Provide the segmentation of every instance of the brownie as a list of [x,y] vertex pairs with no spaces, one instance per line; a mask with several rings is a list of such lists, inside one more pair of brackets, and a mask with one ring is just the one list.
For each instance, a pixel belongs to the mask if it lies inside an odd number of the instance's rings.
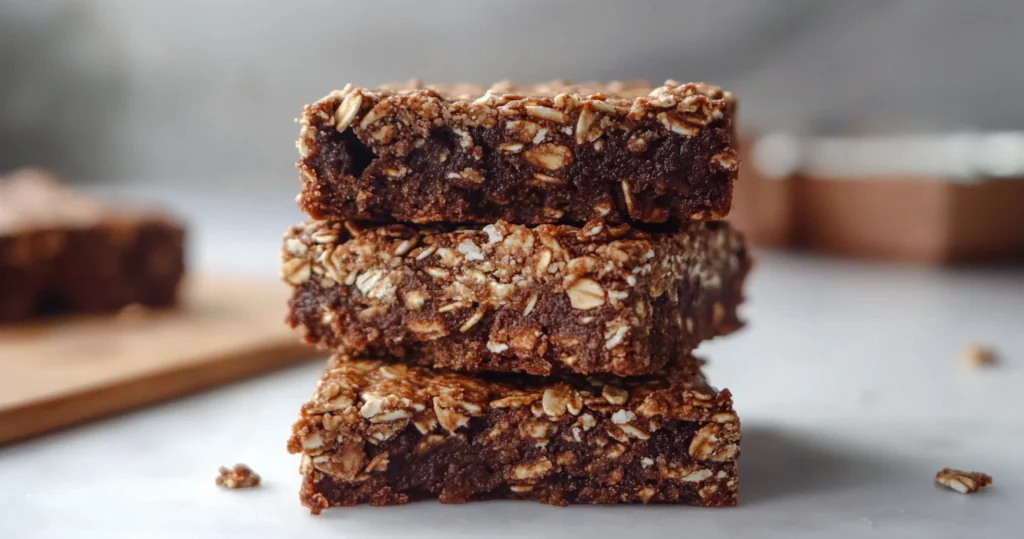
[[502,82],[489,88],[468,85],[429,86],[416,82],[375,89],[347,86],[304,108],[298,144],[302,187],[299,206],[314,219],[420,223],[491,223],[500,220],[527,225],[562,223],[581,225],[598,216],[612,223],[722,219],[728,212],[738,161],[733,146],[736,103],[733,95],[709,84],[668,82],[654,90],[645,82],[600,84],[555,82],[531,87]]
[[737,312],[744,280],[751,265],[743,240],[725,222],[688,222],[671,232],[644,232],[625,225],[612,226],[596,220],[580,228],[567,225],[542,225],[532,228],[505,223],[454,229],[389,225],[362,229],[351,222],[312,221],[291,227],[284,235],[282,275],[293,288],[288,321],[303,332],[305,341],[323,349],[377,357],[394,356],[413,363],[465,371],[504,371],[546,375],[554,372],[607,373],[625,376],[658,372],[672,357],[687,354],[702,341],[740,328]]
[[337,356],[331,359],[313,397],[303,407],[288,444],[288,451],[302,455],[301,472],[304,477],[300,500],[315,514],[328,507],[360,504],[389,505],[424,499],[439,499],[443,504],[485,499],[527,499],[555,505],[582,503],[672,503],[702,506],[733,506],[737,502],[740,425],[728,390],[719,391],[708,385],[694,360],[675,362],[657,376],[623,379],[571,375],[547,378],[495,373],[471,375],[402,364]]
[[184,232],[181,224],[161,214],[107,207],[66,187],[45,172],[34,170],[20,170],[0,179],[0,322],[12,322],[50,314],[112,311],[133,304],[155,307],[173,305],[184,270]]
[[254,488],[259,486],[261,482],[261,477],[248,466],[244,464],[237,464],[232,468],[220,467],[218,476],[215,481],[217,485],[229,489],[235,489]]

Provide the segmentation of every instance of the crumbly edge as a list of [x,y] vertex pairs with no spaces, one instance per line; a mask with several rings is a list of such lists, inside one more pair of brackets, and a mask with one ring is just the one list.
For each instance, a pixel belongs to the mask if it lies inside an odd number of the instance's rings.
[[[401,311],[410,345],[467,334],[487,316],[503,316],[507,323],[485,335],[487,353],[512,359],[546,355],[547,346],[563,351],[557,360],[571,371],[579,358],[575,351],[592,344],[601,348],[603,370],[636,375],[662,366],[651,364],[647,339],[652,326],[671,326],[682,342],[695,346],[706,323],[675,311],[670,319],[654,321],[652,302],[665,295],[674,306],[681,301],[679,283],[685,280],[699,294],[724,296],[722,288],[742,279],[750,265],[741,236],[721,223],[688,223],[679,233],[646,233],[624,226],[613,227],[596,220],[580,228],[563,225],[543,225],[531,228],[503,223],[451,231],[395,225],[364,230],[352,223],[313,221],[291,227],[283,237],[282,278],[297,289],[312,280],[324,289],[345,295],[360,308],[354,319],[371,326],[393,311]],[[539,301],[562,301],[572,316],[558,321],[558,329],[535,318]],[[326,303],[318,320],[327,334],[338,333],[339,315]],[[713,324],[724,325],[733,306],[713,304]],[[584,337],[598,333],[600,344]],[[366,343],[348,342],[346,346],[358,348]]]
[[[416,441],[411,450],[416,453],[430,452],[449,443],[469,442],[481,451],[517,451],[523,457],[499,471],[513,492],[527,492],[565,466],[573,465],[578,452],[594,455],[593,468],[621,474],[621,466],[633,465],[656,472],[659,479],[693,485],[704,500],[714,497],[722,464],[735,463],[739,453],[740,427],[728,390],[717,391],[706,382],[693,361],[674,364],[660,376],[628,379],[609,377],[482,377],[374,360],[357,360],[343,355],[333,357],[313,396],[303,407],[288,444],[289,452],[303,455],[301,472],[315,478],[325,476],[335,483],[357,486],[387,473],[391,454],[375,450],[397,436],[414,436]],[[661,454],[647,443],[660,429],[681,429],[688,425],[695,432],[677,454]],[[571,445],[575,450],[555,453],[548,448]],[[639,501],[648,501],[652,493],[633,492]],[[727,488],[736,487],[733,477]]]
[[[477,161],[483,161],[485,142],[474,139],[471,130],[497,128],[501,119],[510,134],[509,141],[494,149],[501,152],[521,155],[522,165],[535,170],[535,182],[558,184],[557,172],[576,161],[576,148],[589,145],[600,151],[604,133],[616,131],[634,132],[626,144],[629,151],[642,155],[652,141],[668,136],[687,138],[699,137],[711,123],[724,121],[731,126],[736,107],[735,96],[717,87],[702,83],[679,83],[671,80],[644,94],[645,88],[637,87],[614,94],[612,85],[600,88],[553,84],[524,88],[525,93],[515,93],[516,88],[496,86],[471,99],[481,89],[452,95],[428,86],[397,89],[369,89],[349,85],[304,108],[297,148],[303,161],[319,152],[318,132],[328,130],[345,131],[350,129],[379,156],[405,157],[423,144],[434,129],[443,126],[451,129],[457,138],[459,149]],[[712,165],[730,172],[730,181],[735,180],[739,162],[734,148],[726,147],[722,152],[709,157]],[[485,179],[485,171],[467,167],[450,179],[456,182],[482,183]],[[306,186],[315,186],[318,181],[312,168],[303,166],[299,168]],[[689,218],[710,220],[725,217],[703,209]],[[628,206],[634,188],[625,177],[622,181],[623,195]],[[401,166],[385,172],[398,181],[410,170]]]

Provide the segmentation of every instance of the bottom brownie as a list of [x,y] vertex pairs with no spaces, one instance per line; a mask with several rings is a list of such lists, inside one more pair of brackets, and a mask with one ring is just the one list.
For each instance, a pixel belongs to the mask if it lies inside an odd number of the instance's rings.
[[315,514],[330,506],[401,504],[420,499],[439,499],[443,504],[485,499],[528,499],[556,505],[579,503],[676,503],[708,507],[736,505],[740,430],[728,390],[719,391],[707,384],[694,359],[676,362],[660,375],[632,379],[568,376],[544,378],[510,375],[467,375],[401,364],[334,356],[313,397],[303,407],[288,445],[289,452],[302,454],[302,502]]

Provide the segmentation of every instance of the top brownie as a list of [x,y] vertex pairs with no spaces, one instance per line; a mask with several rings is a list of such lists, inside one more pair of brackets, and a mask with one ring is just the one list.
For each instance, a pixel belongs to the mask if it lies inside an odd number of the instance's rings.
[[371,89],[349,85],[304,108],[298,144],[303,189],[298,199],[302,209],[315,219],[426,223],[490,223],[501,220],[524,225],[555,223],[582,224],[596,217],[611,223],[659,223],[676,220],[719,220],[728,214],[738,163],[733,143],[736,104],[733,95],[708,84],[668,82],[652,90],[647,83],[573,84],[558,82],[526,87],[503,82],[488,88],[469,85],[433,86],[417,82]]

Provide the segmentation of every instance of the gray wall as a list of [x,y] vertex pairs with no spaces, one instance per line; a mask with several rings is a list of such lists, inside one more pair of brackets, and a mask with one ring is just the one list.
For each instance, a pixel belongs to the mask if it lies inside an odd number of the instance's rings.
[[891,0],[829,1],[803,0],[609,1],[605,0],[431,1],[55,0],[0,0],[0,170],[28,162],[53,166],[80,180],[113,180],[294,189],[294,119],[302,105],[347,82],[370,84],[411,78],[484,82],[505,78],[532,81],[556,78],[594,79],[630,78],[708,80],[727,86],[740,96],[747,126],[822,131],[857,129],[918,129],[960,127],[1021,127],[1024,123],[1024,31],[1024,1]]

